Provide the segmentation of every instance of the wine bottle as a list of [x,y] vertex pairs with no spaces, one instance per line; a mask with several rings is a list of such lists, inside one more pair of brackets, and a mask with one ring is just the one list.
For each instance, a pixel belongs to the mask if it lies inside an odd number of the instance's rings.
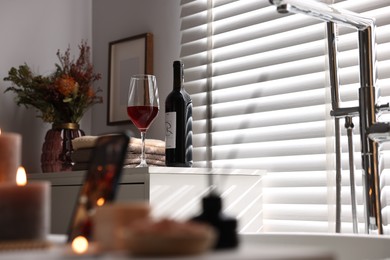
[[189,95],[184,88],[183,83],[184,83],[183,64],[181,61],[174,61],[173,66],[173,89],[166,99],[165,104],[165,128],[166,126],[165,135],[166,143],[165,156],[166,166],[181,167],[191,167],[193,162],[192,155],[192,101]]

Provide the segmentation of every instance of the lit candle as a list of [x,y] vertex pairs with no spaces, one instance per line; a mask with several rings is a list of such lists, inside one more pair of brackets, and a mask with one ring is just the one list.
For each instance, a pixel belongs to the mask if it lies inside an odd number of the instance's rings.
[[72,250],[77,254],[83,254],[87,252],[88,248],[88,244],[89,244],[87,239],[86,238],[82,236],[77,236],[72,242]]
[[12,133],[2,133],[0,128],[0,183],[6,182],[10,182],[15,183],[15,176],[17,169],[21,164],[21,147],[22,139],[20,134]]
[[24,168],[20,167],[16,175],[17,185],[15,183],[0,183],[0,241],[9,240],[46,240],[48,234],[50,229],[50,187],[49,182],[35,182],[27,184],[26,174]]

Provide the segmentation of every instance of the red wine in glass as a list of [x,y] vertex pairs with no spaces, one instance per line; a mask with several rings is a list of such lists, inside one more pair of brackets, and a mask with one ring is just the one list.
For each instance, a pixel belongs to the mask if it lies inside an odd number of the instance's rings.
[[130,106],[128,107],[127,108],[127,113],[131,120],[134,124],[141,132],[145,132],[149,127],[152,122],[157,115],[159,110],[158,107],[154,106]]

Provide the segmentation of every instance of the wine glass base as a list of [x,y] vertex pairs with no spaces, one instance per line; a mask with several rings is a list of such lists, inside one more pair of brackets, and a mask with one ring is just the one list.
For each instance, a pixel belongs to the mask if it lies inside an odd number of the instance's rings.
[[147,163],[145,162],[141,162],[140,164],[135,167],[137,168],[141,168],[148,167]]

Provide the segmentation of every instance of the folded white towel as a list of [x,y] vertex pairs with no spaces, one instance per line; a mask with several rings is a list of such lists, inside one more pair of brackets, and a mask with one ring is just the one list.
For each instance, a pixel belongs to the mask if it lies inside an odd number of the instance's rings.
[[[164,145],[154,146],[156,145],[150,145],[150,143],[146,142],[147,140],[145,142],[145,153],[152,154],[165,155],[165,142]],[[135,142],[130,141],[128,149],[129,152],[139,154],[141,153],[142,146],[140,141],[139,144],[136,140]],[[157,140],[153,140],[152,144],[156,144],[158,142],[154,142]]]
[[[145,139],[145,146],[160,147],[165,149],[165,142],[161,140],[153,139]],[[136,138],[132,137],[130,139],[130,145],[141,145],[142,143],[140,138]]]
[[[165,142],[161,140],[153,139],[146,139],[145,142],[145,153],[165,155]],[[96,144],[96,140],[97,140],[99,136],[81,136],[83,137],[79,137],[72,140],[72,145],[74,150],[89,148],[93,148]],[[141,139],[137,138],[131,137],[129,143],[129,149],[128,147],[129,152],[138,153],[142,152],[141,151]]]
[[[146,160],[157,161],[163,162],[165,165],[165,155],[156,154],[146,153],[145,154],[145,158]],[[134,153],[130,152],[126,155],[125,159],[136,159],[140,160],[140,153]]]
[[[165,166],[165,161],[155,160],[146,158],[146,162],[148,165]],[[126,159],[125,158],[124,165],[130,165],[134,164],[136,165],[140,164],[141,161],[140,158],[136,158],[132,159]]]
[[80,136],[82,137],[78,137],[72,140],[72,146],[74,150],[76,150],[86,148],[92,148],[95,146],[97,138],[99,138],[96,136]]

